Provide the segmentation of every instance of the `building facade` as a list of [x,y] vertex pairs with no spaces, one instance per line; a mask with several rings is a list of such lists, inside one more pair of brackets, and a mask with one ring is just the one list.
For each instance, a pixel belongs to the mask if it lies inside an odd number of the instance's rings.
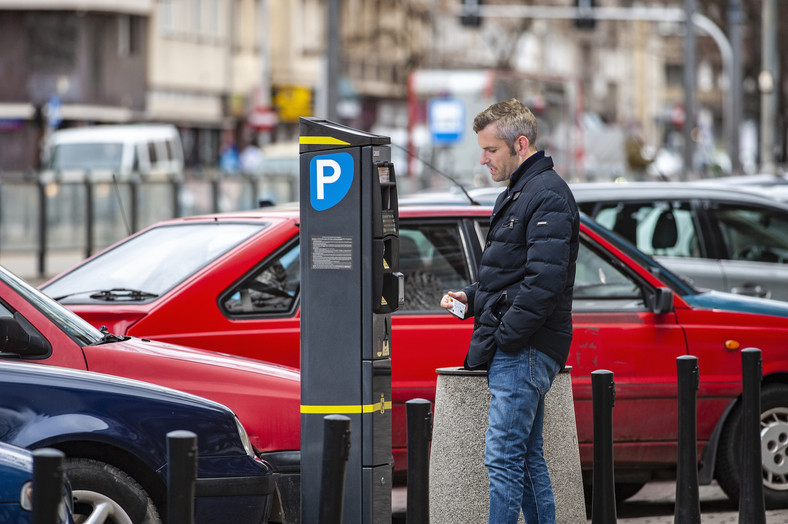
[[[213,167],[224,148],[255,142],[287,142],[297,139],[299,116],[326,115],[326,50],[332,38],[342,52],[337,114],[345,124],[391,136],[394,143],[407,144],[409,75],[419,69],[496,69],[576,79],[580,101],[578,119],[568,124],[582,126],[584,112],[623,129],[637,125],[645,144],[656,148],[666,142],[668,133],[675,131],[675,110],[683,104],[682,67],[683,27],[677,23],[599,20],[592,29],[579,27],[575,20],[538,17],[499,16],[486,18],[477,25],[461,24],[462,0],[334,0],[341,8],[340,28],[327,28],[327,0],[0,0],[0,170],[21,170],[37,168],[40,141],[49,129],[102,123],[170,122],[181,129],[188,166]],[[699,57],[699,102],[717,133],[722,127],[724,81],[719,53],[706,42]],[[631,0],[596,0],[596,6],[633,8]],[[547,6],[572,8],[573,0],[543,0]],[[520,5],[510,0],[485,0],[484,6]],[[637,5],[665,5],[646,1]]]

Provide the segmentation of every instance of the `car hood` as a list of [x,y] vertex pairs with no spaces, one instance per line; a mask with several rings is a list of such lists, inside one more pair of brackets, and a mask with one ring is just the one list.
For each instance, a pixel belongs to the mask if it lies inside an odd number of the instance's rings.
[[141,354],[154,355],[158,358],[164,358],[197,364],[202,364],[236,370],[245,373],[251,373],[293,381],[297,384],[300,380],[300,375],[297,369],[281,365],[268,363],[257,360],[205,350],[193,348],[137,337],[126,337],[121,341],[104,344],[97,346],[105,350],[120,351]]
[[104,306],[62,304],[68,309],[75,313],[95,327],[106,326],[109,332],[115,334],[122,335],[126,334],[131,326],[148,314],[152,306],[150,304],[130,306],[126,305],[122,306]]
[[681,296],[690,306],[698,308],[711,309],[733,312],[765,315],[788,318],[788,302],[773,300],[711,290],[700,293]]
[[300,373],[292,368],[224,354],[132,337],[122,341],[83,347],[89,370],[149,382],[207,398],[225,405],[234,411],[245,427],[254,446],[261,451],[300,449]]

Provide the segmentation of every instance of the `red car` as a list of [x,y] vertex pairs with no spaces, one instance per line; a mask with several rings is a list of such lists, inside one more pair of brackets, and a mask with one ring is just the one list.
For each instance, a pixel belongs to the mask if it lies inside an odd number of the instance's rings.
[[[676,357],[688,354],[698,356],[701,382],[698,394],[698,443],[703,452],[701,479],[709,483],[714,474],[730,497],[738,498],[737,431],[740,415],[737,400],[741,390],[740,348],[758,347],[764,352],[763,423],[768,435],[788,429],[788,304],[714,292],[699,292],[619,238],[584,218],[581,224],[581,242],[574,299],[574,338],[570,359],[582,463],[589,473],[592,465],[592,414],[590,372],[599,369],[613,370],[617,389],[614,416],[616,475],[622,499],[657,474],[675,471],[677,448]],[[106,325],[112,333],[146,337],[294,366],[299,364],[299,219],[297,209],[269,210],[174,219],[153,226],[108,249],[43,286],[44,291],[95,325]],[[392,319],[393,443],[396,469],[401,472],[405,464],[405,401],[419,397],[434,400],[436,368],[462,365],[473,323],[460,321],[437,306],[443,293],[474,281],[491,209],[480,206],[400,206],[400,266],[406,277],[406,304]],[[782,443],[771,456],[764,456],[764,479],[769,505],[788,502],[788,476],[783,470],[785,447]]]
[[[4,269],[0,267],[0,314],[5,320],[0,328],[0,359],[86,370],[158,384],[217,401],[231,408],[243,424],[256,455],[268,461],[278,473],[274,515],[298,511],[300,496],[297,483],[293,484],[292,477],[298,478],[300,463],[300,377],[297,369],[139,338],[113,335],[95,328],[76,315]],[[127,459],[115,467],[128,471],[134,467],[134,462]],[[107,458],[122,456],[120,452],[114,454],[106,452]],[[133,470],[140,473],[148,470]]]

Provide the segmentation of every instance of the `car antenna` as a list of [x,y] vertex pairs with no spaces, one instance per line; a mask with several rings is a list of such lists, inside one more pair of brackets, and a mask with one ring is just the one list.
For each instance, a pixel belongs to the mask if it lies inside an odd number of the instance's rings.
[[125,210],[118,186],[118,182],[116,174],[113,171],[112,175],[113,185],[115,192],[116,197],[123,221],[125,226],[130,236],[133,232],[127,219],[126,215]]
[[472,205],[482,205],[472,197],[471,197],[463,185],[451,176],[443,172],[430,163],[405,148],[393,143],[391,145],[403,151],[407,154],[418,160],[438,174],[446,178],[458,187],[467,198]]

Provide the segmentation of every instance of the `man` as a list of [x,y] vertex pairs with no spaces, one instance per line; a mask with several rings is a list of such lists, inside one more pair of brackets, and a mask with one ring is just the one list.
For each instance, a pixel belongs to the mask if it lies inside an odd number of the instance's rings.
[[527,524],[555,523],[555,503],[542,445],[544,398],[556,375],[566,363],[572,336],[571,304],[578,248],[579,216],[571,191],[554,170],[552,159],[535,148],[537,125],[531,110],[515,99],[494,104],[476,116],[473,125],[482,151],[480,163],[488,168],[494,182],[509,182],[508,188],[498,198],[494,207],[479,271],[479,281],[458,292],[450,292],[441,299],[441,306],[450,310],[452,299],[464,303],[475,318],[474,330],[465,364],[470,369],[487,368],[491,400],[485,450],[485,462],[489,477],[489,524],[516,524],[521,507]]

